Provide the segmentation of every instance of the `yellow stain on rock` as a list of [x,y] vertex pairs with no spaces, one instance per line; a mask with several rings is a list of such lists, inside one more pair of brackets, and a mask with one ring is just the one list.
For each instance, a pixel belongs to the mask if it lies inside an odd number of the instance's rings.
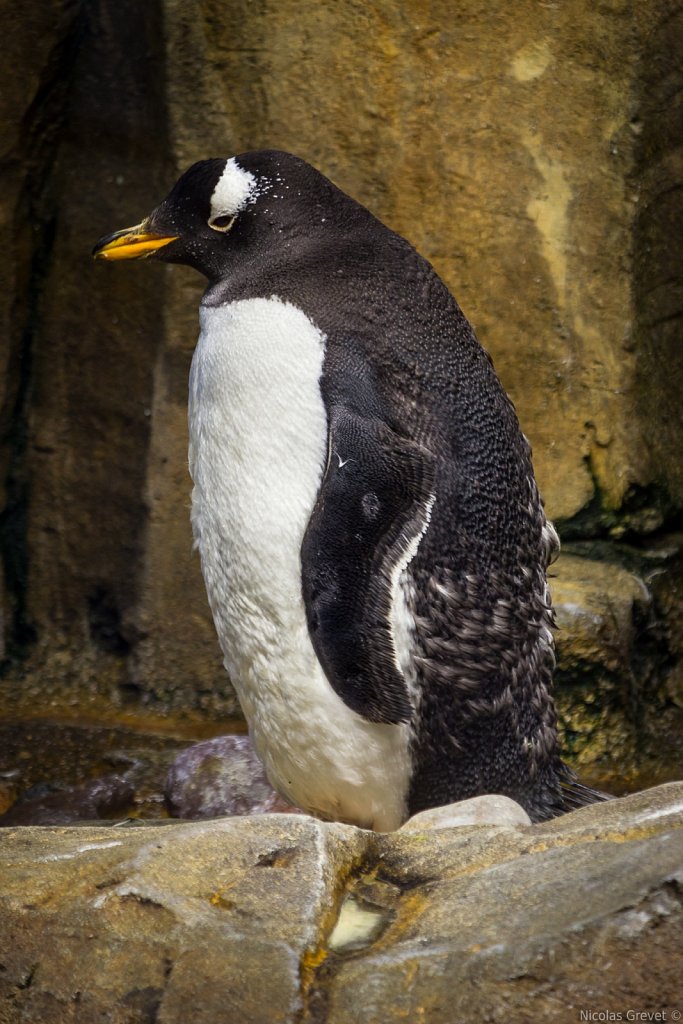
[[[527,854],[543,853],[552,850],[595,843],[623,843],[640,841],[655,837],[663,832],[661,824],[645,823],[641,825],[635,824],[623,830],[614,829],[603,831],[591,830],[571,832],[563,836],[553,836],[532,844],[527,849]],[[667,830],[683,830],[683,823],[675,820],[668,824]]]
[[212,906],[224,909],[232,909],[235,904],[235,900],[226,896],[227,892],[234,888],[235,883],[233,882],[214,891],[210,897],[209,901]]
[[572,190],[567,180],[564,167],[559,161],[548,156],[538,135],[527,132],[522,135],[522,141],[532,157],[535,165],[543,180],[542,192],[528,200],[527,213],[538,229],[541,237],[542,251],[556,289],[560,307],[564,311],[567,306],[567,250],[569,230],[569,204],[572,197]]
[[553,59],[551,50],[547,42],[533,42],[519,49],[514,55],[511,66],[512,75],[517,81],[526,82],[537,78],[544,74]]
[[304,953],[301,962],[302,974],[313,972],[324,963],[328,955],[328,949],[324,946],[320,946],[314,949],[307,949]]

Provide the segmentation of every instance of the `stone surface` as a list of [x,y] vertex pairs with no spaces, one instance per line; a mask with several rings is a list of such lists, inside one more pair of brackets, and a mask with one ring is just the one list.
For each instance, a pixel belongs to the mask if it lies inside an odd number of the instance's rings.
[[407,820],[399,831],[422,831],[468,825],[498,825],[503,826],[530,825],[531,821],[525,810],[515,801],[503,795],[492,794],[477,797],[417,813]]
[[553,565],[550,585],[557,622],[557,642],[560,670],[569,677],[576,677],[598,667],[615,674],[630,672],[635,642],[637,609],[647,607],[653,598],[642,579],[618,566],[565,554]]
[[[620,547],[613,552],[626,564],[597,560],[607,546],[596,546],[590,559],[565,551],[551,569],[550,583],[557,622],[556,699],[565,751],[582,774],[587,772],[597,787],[623,793],[639,773],[654,780],[675,777],[683,772],[683,708],[678,691],[681,657],[679,603],[683,593],[681,587],[680,541],[675,539],[645,551]],[[657,775],[668,766],[671,775]]]
[[268,782],[263,766],[256,753],[249,737],[232,735],[210,739],[194,745],[178,755],[171,766],[166,781],[164,793],[167,806],[173,817],[198,820],[225,815],[238,815],[262,813],[276,811],[297,813],[296,809],[281,798]]
[[[334,902],[338,881],[363,852],[364,834],[341,826],[324,826],[306,817],[269,817],[135,829],[23,830],[2,833],[2,900],[6,927],[0,943],[3,954],[1,1020],[132,1021],[155,1019],[164,1024],[291,1021],[301,1006],[302,964],[316,947]],[[39,918],[55,923],[60,941],[36,964],[38,934],[32,931]]]
[[185,1023],[391,1024],[392,1020],[452,1024],[456,1021],[575,1022],[581,1012],[670,1011],[680,1005],[680,945],[683,934],[683,782],[608,803],[593,805],[543,825],[507,827],[479,825],[380,835],[300,816],[279,815],[133,828],[21,828],[0,832],[0,1019],[4,1024]]
[[680,1003],[680,962],[677,948],[683,929],[680,885],[683,866],[682,785],[578,811],[547,826],[533,826],[524,832],[462,829],[435,833],[431,842],[423,836],[397,835],[382,861],[382,875],[400,888],[421,878],[422,884],[404,894],[395,922],[362,958],[348,958],[335,966],[324,998],[330,1024],[382,1024],[398,1020],[459,1021],[577,1021],[581,1009],[597,1012],[654,1009],[669,1012]]

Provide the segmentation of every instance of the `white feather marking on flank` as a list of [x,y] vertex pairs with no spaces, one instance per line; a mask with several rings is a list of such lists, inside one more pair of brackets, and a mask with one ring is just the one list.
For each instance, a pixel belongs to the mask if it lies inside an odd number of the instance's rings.
[[210,202],[211,218],[223,215],[234,216],[257,197],[257,180],[253,174],[240,166],[234,157],[226,161],[224,170],[214,189]]
[[412,608],[414,601],[414,585],[408,569],[429,526],[436,495],[432,493],[422,508],[423,522],[421,528],[409,542],[403,555],[393,568],[391,578],[392,603],[391,608],[391,630],[395,664],[403,676],[414,704],[417,702],[416,675],[414,660],[415,619]]
[[326,338],[298,307],[274,297],[243,300],[222,307],[200,307],[201,334],[192,364],[189,407],[190,469],[193,479],[192,522],[214,620],[230,677],[237,691],[254,742],[272,783],[285,797],[314,814],[381,830],[393,830],[404,821],[411,768],[408,726],[371,723],[349,709],[331,687],[317,659],[309,636],[301,587],[301,544],[318,495],[328,449],[327,417],[319,386]]

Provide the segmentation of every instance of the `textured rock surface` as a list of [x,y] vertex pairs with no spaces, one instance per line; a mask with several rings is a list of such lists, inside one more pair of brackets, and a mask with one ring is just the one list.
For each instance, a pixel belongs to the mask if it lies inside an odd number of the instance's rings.
[[[619,566],[568,555],[560,559],[554,568],[551,586],[558,627],[557,640],[558,667],[556,677],[557,703],[560,720],[565,730],[564,745],[581,767],[615,776],[631,765],[644,737],[645,725],[642,714],[636,713],[636,701],[639,705],[638,682],[645,689],[647,679],[637,679],[634,671],[639,627],[645,620],[652,601],[651,594],[641,578]],[[661,709],[654,703],[647,711],[655,718]]]
[[551,587],[557,620],[561,663],[561,669],[568,674],[599,666],[615,674],[626,674],[629,670],[635,638],[634,606],[647,606],[651,597],[643,581],[633,574],[617,566],[567,555],[554,566]]
[[447,1024],[457,1021],[577,1021],[580,1011],[673,1010],[680,1001],[680,943],[683,936],[683,784],[674,784],[618,801],[586,808],[545,825],[508,827],[484,825],[379,835],[299,816],[273,816],[135,828],[16,829],[0,832],[0,1018],[4,1024],[82,1022],[240,1024],[294,1023],[381,1024],[402,1020]]
[[[681,461],[681,246],[681,70],[678,56],[683,14],[670,0],[640,6],[626,3],[449,2],[359,5],[355,2],[249,4],[242,0],[56,1],[47,10],[0,5],[7,51],[1,120],[0,208],[11,252],[0,300],[4,336],[0,465],[6,501],[0,539],[5,565],[5,644],[15,669],[3,696],[44,691],[78,686],[81,701],[100,693],[119,706],[131,698],[231,714],[235,702],[221,662],[190,537],[186,464],[186,384],[202,283],[183,268],[91,266],[87,253],[94,239],[147,213],[186,165],[199,157],[263,146],[287,147],[308,158],[415,243],[443,274],[491,352],[533,445],[538,476],[550,513],[573,539],[642,538],[674,526],[683,501]],[[663,678],[681,653],[669,644],[651,688],[668,700],[681,684]],[[669,587],[663,630],[671,632],[682,601]],[[630,668],[637,679],[647,637],[632,635]]]
[[[683,596],[679,539],[665,545],[638,552],[625,547],[615,549],[623,564],[565,553],[552,568],[550,581],[557,621],[556,703],[564,736],[564,748],[580,772],[587,772],[596,785],[618,792],[629,791],[638,772],[656,781],[663,765],[668,765],[673,777],[683,775],[683,746],[680,739],[683,723],[680,685],[681,623],[677,609]],[[592,554],[615,556],[603,543]]]

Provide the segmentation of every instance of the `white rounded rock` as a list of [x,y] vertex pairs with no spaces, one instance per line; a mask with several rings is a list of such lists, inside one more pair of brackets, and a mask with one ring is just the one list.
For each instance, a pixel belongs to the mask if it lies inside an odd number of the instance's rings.
[[497,825],[511,827],[522,825],[530,825],[531,821],[526,811],[515,801],[503,795],[495,794],[488,794],[438,807],[431,808],[414,815],[401,827],[400,831],[422,831],[470,825]]

